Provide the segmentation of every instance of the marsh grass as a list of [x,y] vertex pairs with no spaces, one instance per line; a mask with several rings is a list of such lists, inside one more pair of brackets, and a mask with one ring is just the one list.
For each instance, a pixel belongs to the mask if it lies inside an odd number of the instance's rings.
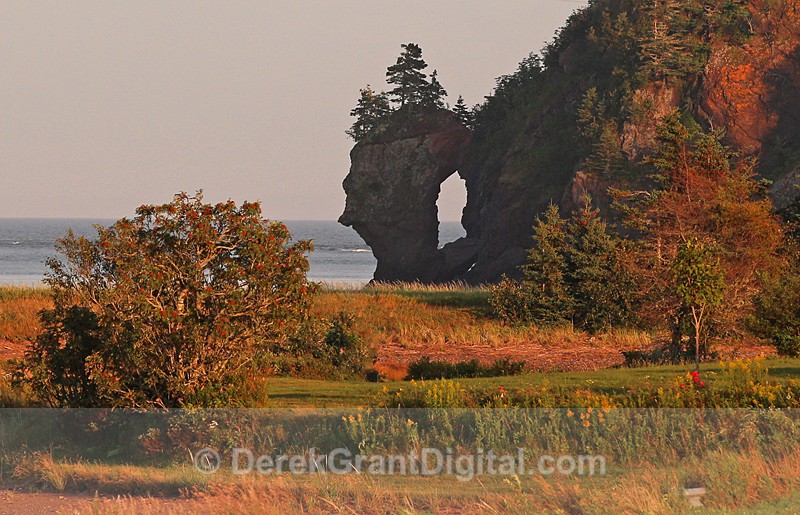
[[352,313],[356,319],[356,330],[375,346],[390,343],[431,346],[446,346],[451,349],[455,346],[485,345],[494,346],[534,343],[549,346],[563,346],[578,343],[596,345],[644,346],[653,344],[654,337],[652,333],[627,329],[613,330],[606,334],[594,337],[569,327],[544,328],[510,326],[486,314],[485,291],[477,289],[473,291],[423,290],[400,290],[395,287],[385,288],[379,287],[348,292],[322,291],[315,301],[315,312],[330,318],[340,311]]

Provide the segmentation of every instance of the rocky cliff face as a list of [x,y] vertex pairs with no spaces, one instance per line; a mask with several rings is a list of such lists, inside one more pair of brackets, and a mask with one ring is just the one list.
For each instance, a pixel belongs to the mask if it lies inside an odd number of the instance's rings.
[[410,281],[433,282],[442,281],[455,274],[461,264],[474,261],[475,249],[462,243],[456,248],[438,250],[438,214],[436,204],[442,183],[460,168],[471,140],[471,132],[460,123],[454,114],[443,109],[428,111],[410,116],[404,111],[395,113],[393,121],[386,130],[356,145],[351,153],[351,169],[343,184],[347,197],[346,209],[338,221],[344,225],[353,227],[372,249],[378,263],[374,279],[380,281]]
[[[772,193],[778,208],[785,206],[798,194],[800,181],[800,0],[734,0],[748,12],[746,23],[730,26],[724,13],[692,33],[703,53],[700,67],[677,78],[668,74],[658,78],[646,46],[651,35],[653,14],[636,0],[597,0],[588,8],[575,14],[540,59],[526,59],[515,73],[499,79],[497,90],[480,109],[473,137],[446,112],[428,113],[414,124],[401,123],[353,149],[351,172],[344,184],[349,198],[341,222],[353,226],[372,248],[379,262],[375,279],[441,281],[460,279],[473,283],[496,281],[503,274],[515,275],[531,244],[532,224],[549,203],[557,203],[567,215],[583,193],[590,193],[603,212],[613,217],[606,189],[647,176],[640,163],[654,150],[658,121],[677,108],[709,130],[723,129],[731,146],[760,160],[759,173],[775,182]],[[468,199],[462,220],[468,238],[437,251],[436,202],[440,184],[456,170],[466,182]],[[702,0],[676,0],[688,8]],[[730,37],[733,29],[746,31],[746,37]],[[592,91],[596,96],[595,105],[586,107]],[[715,1],[704,12],[713,12]]]

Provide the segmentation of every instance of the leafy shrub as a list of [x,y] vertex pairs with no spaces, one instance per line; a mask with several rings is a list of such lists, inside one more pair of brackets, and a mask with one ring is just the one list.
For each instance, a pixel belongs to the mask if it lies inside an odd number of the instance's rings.
[[321,318],[311,317],[304,321],[286,346],[275,347],[271,350],[275,355],[269,364],[275,374],[300,377],[325,379],[354,377],[362,374],[369,359],[369,346],[353,331],[354,317],[347,312],[341,312],[329,320]]
[[793,357],[800,356],[800,274],[793,270],[788,272],[781,278],[768,282],[763,291],[755,300],[755,312],[748,322],[749,328],[759,336],[769,339],[775,346],[779,354]]
[[455,363],[433,360],[427,357],[423,357],[409,365],[406,380],[422,380],[467,378],[496,377],[517,375],[523,372],[525,362],[513,362],[508,358],[499,359],[489,366],[481,365],[477,360]]
[[46,282],[52,289],[54,309],[43,313],[44,333],[30,348],[17,372],[17,381],[27,383],[45,404],[60,406],[210,406],[246,403],[261,392],[252,381],[269,347],[285,342],[307,316],[311,289],[306,279],[310,242],[293,242],[285,225],[261,219],[260,204],[244,202],[239,208],[231,201],[211,205],[202,203],[202,193],[192,196],[181,193],[170,204],[141,206],[133,219],[121,219],[108,228],[98,227],[95,241],[70,233],[56,243],[63,260],[50,259]]

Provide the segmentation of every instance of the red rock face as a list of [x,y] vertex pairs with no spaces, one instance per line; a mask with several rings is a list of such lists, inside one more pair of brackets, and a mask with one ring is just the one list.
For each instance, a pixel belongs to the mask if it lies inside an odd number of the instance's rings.
[[[781,2],[756,1],[751,4],[754,20],[755,36],[742,47],[719,45],[714,48],[703,82],[700,101],[703,112],[713,127],[724,129],[731,144],[743,151],[763,158],[762,174],[773,177],[779,172],[769,169],[779,166],[776,156],[769,155],[790,140],[796,138],[800,127],[800,28],[800,0],[785,0]],[[800,141],[795,141],[795,148]]]

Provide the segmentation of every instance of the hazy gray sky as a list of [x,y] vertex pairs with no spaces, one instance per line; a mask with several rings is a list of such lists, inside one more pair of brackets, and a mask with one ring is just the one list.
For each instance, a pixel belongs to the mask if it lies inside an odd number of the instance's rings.
[[[176,191],[206,190],[206,200],[262,200],[266,217],[278,219],[337,219],[345,203],[340,183],[348,172],[351,142],[345,135],[359,88],[368,83],[383,90],[386,67],[394,63],[403,42],[419,42],[431,70],[436,69],[452,104],[460,93],[471,106],[491,91],[495,77],[512,72],[528,52],[540,50],[573,10],[586,2],[567,0],[434,0],[393,2],[320,0],[252,1],[87,1],[59,2],[3,0],[0,9],[0,217],[119,217],[131,215],[138,204],[168,202]],[[440,202],[442,220],[458,219],[464,202],[463,187],[450,180]]]

